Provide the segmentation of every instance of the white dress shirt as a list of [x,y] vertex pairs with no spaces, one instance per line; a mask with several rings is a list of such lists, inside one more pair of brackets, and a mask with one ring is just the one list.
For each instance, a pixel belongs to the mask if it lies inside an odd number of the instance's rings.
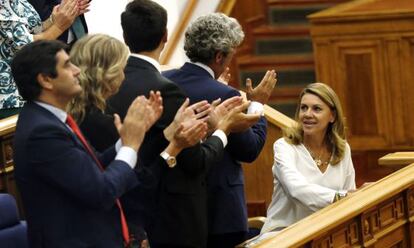
[[346,144],[344,157],[338,164],[334,165],[329,164],[325,172],[322,173],[306,148],[303,144],[297,145],[292,145],[286,142],[284,138],[280,138],[274,144],[274,164],[272,168],[274,179],[274,187],[271,204],[269,206],[267,212],[267,218],[261,232],[262,233],[286,227],[300,220],[332,203],[336,192],[341,192],[355,189],[355,173],[351,157],[350,146]]
[[[137,158],[137,154],[133,148],[126,146],[122,146],[122,143],[120,139],[119,139],[116,144],[115,148],[117,153],[115,160],[119,160],[123,161],[128,164],[132,169],[136,166]],[[43,102],[35,101],[35,103],[49,111],[53,114],[61,121],[66,125],[67,113],[64,111],[49,104]],[[72,129],[68,126],[69,130],[71,130]]]

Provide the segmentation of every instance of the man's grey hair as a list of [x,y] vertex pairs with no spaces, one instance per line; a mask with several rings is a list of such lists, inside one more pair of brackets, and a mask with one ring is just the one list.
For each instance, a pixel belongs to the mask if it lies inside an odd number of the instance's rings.
[[221,13],[211,13],[197,18],[187,29],[185,35],[185,40],[184,49],[189,59],[193,62],[199,62],[207,64],[213,61],[217,52],[222,52],[227,55],[230,51],[240,45],[244,38],[244,33],[238,21]]

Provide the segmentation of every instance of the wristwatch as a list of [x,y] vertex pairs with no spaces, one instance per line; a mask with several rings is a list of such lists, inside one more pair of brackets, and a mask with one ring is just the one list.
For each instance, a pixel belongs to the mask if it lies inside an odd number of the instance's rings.
[[347,196],[347,191],[339,191],[335,193],[335,195],[334,202],[335,202]]
[[174,168],[176,165],[177,164],[176,159],[174,156],[172,156],[165,151],[163,151],[160,155],[166,162],[168,164],[169,168]]

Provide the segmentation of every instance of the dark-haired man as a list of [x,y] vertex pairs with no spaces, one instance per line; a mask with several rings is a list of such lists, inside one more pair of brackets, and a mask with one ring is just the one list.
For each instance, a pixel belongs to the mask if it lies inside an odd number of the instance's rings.
[[12,70],[19,92],[26,102],[19,115],[14,140],[14,157],[16,182],[21,194],[28,224],[29,245],[34,248],[47,247],[91,247],[108,248],[123,247],[124,242],[128,242],[127,226],[120,223],[125,221],[122,212],[122,207],[116,199],[139,183],[133,170],[137,159],[137,153],[147,129],[160,117],[162,110],[160,95],[152,94],[149,102],[143,95],[135,99],[128,110],[123,122],[116,115],[115,124],[121,138],[116,145],[110,148],[100,155],[96,154],[83,137],[74,121],[65,111],[68,103],[82,90],[77,78],[80,72],[79,68],[72,64],[66,51],[66,45],[59,41],[36,41],[23,47],[15,56],[12,63]]
[[184,150],[174,159],[175,154],[169,154],[163,151],[168,137],[164,136],[163,129],[172,122],[177,111],[186,98],[183,92],[172,82],[161,75],[160,71],[159,58],[167,40],[167,13],[165,9],[153,1],[147,0],[134,0],[128,4],[121,17],[124,39],[131,52],[125,71],[125,79],[117,94],[110,99],[108,105],[123,115],[132,99],[141,94],[147,94],[152,90],[159,90],[163,96],[164,112],[160,119],[147,134],[139,153],[140,164],[150,164],[153,159],[160,155],[168,161],[176,160],[176,166],[172,168],[164,166],[162,170],[158,189],[154,197],[154,204],[143,210],[137,202],[139,198],[139,188],[134,189],[123,198],[131,228],[138,225],[144,225],[147,231],[152,248],[163,247],[205,247],[207,235],[206,187],[205,176],[209,167],[221,158],[223,150],[227,143],[226,133],[230,132],[237,125],[249,125],[259,118],[255,115],[246,115],[239,113],[221,121],[216,131],[202,143],[198,143],[194,146]]

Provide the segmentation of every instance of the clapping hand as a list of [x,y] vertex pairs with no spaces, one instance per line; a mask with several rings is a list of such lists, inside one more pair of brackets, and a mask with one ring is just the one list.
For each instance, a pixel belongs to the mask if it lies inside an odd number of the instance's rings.
[[209,118],[207,122],[208,126],[208,132],[209,134],[215,131],[220,120],[224,118],[224,117],[229,111],[238,106],[242,104],[243,98],[239,96],[235,96],[226,100],[222,102],[221,103],[221,99],[218,99],[212,102],[211,106],[212,110],[210,113]]
[[79,15],[89,12],[90,2],[90,0],[78,0],[78,3]]
[[146,131],[159,119],[163,111],[163,107],[161,93],[158,91],[154,93],[153,91],[150,91],[150,93],[147,107],[149,108],[149,112],[147,116],[145,116],[146,122]]
[[155,122],[160,116],[162,112],[162,99],[159,92],[154,93],[151,90],[149,100],[142,96],[138,96],[132,103],[128,109],[127,113],[122,123],[118,114],[114,114],[114,123],[117,129],[122,141],[123,145],[128,146],[132,148],[137,152],[144,138],[146,132]]
[[187,130],[191,127],[195,126],[197,123],[197,121],[205,122],[209,117],[208,117],[211,110],[210,105],[207,101],[201,101],[189,106],[189,99],[187,98],[178,110],[176,114],[172,123],[166,128],[165,128],[163,132],[166,139],[171,142],[176,131],[181,125],[183,130]]
[[235,107],[229,111],[225,115],[220,121],[217,126],[217,128],[225,132],[226,134],[233,133],[241,132],[246,130],[256,123],[260,118],[260,114],[247,114],[243,112],[247,109],[250,103],[251,102],[247,101]]
[[253,101],[259,102],[263,104],[267,104],[268,101],[276,84],[277,80],[276,77],[276,73],[274,70],[271,70],[267,71],[261,82],[254,88],[252,86],[252,82],[250,78],[246,79],[246,89],[247,99]]
[[76,17],[89,11],[89,7],[90,5],[89,0],[62,0],[60,4],[57,5],[53,8],[52,15],[51,14],[53,21],[57,26],[57,27],[63,31],[67,29],[71,26],[74,21]]
[[230,69],[231,68],[227,67],[226,68],[222,74],[221,74],[217,80],[218,81],[226,85],[228,85],[229,82],[231,78]]
[[62,2],[54,7],[52,13],[52,18],[54,23],[59,29],[63,31],[69,28],[72,24],[74,20],[79,14],[77,3],[78,0],[62,0]]
[[166,151],[171,155],[176,156],[181,150],[194,145],[198,143],[206,136],[207,130],[207,126],[206,121],[210,112],[210,104],[206,101],[201,101],[190,106],[189,105],[189,99],[187,98],[178,110],[175,116],[173,122],[163,131],[165,138],[171,143],[167,146]]

